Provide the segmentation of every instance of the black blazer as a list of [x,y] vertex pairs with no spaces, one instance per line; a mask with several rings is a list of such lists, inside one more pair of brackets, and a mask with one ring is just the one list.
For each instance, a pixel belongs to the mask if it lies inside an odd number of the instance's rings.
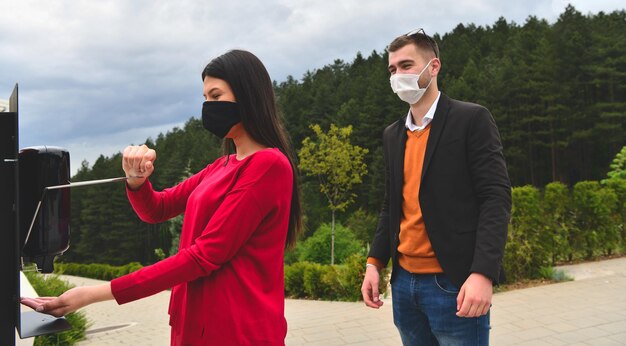
[[[511,186],[506,167],[499,133],[494,120],[488,110],[480,105],[454,100],[442,93],[438,102],[427,143],[419,194],[419,200],[427,232],[437,258],[444,272],[454,284],[461,287],[471,272],[481,273],[492,279],[496,284],[503,279],[502,266],[503,255],[511,209]],[[397,250],[402,212],[403,171],[406,137],[405,116],[385,129],[383,136],[383,151],[385,166],[385,194],[377,228],[369,255],[386,264],[391,257],[395,268],[397,264]]]

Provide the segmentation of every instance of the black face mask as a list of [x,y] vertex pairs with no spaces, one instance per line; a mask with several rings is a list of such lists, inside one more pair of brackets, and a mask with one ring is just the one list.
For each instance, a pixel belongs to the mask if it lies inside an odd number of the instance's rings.
[[237,103],[225,101],[205,101],[203,104],[202,115],[203,127],[220,138],[224,138],[233,126],[241,121],[241,119]]

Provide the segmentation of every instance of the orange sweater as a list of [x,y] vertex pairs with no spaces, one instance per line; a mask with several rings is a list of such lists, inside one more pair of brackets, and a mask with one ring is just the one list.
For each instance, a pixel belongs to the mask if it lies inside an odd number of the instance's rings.
[[423,130],[412,132],[407,130],[408,136],[405,149],[404,166],[403,200],[402,207],[403,214],[401,219],[398,250],[398,256],[399,264],[406,270],[412,273],[438,273],[443,272],[438,262],[427,234],[419,201],[419,191],[426,146],[430,130],[430,125]]
[[[412,273],[439,273],[443,271],[436,257],[426,231],[424,222],[419,202],[419,191],[426,146],[430,130],[430,125],[423,130],[412,132],[407,130],[408,136],[405,149],[402,215],[400,227],[398,251],[398,260],[401,267]],[[370,257],[367,261],[380,268],[385,265]]]

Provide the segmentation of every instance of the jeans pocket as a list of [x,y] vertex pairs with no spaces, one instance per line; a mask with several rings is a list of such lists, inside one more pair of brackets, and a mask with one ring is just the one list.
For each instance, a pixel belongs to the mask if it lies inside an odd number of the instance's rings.
[[439,289],[446,293],[453,294],[455,295],[459,293],[460,289],[453,284],[448,278],[445,274],[438,274],[434,276],[435,283]]

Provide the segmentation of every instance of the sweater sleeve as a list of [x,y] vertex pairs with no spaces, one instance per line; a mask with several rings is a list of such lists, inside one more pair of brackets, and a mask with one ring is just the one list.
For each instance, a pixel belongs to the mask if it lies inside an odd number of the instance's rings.
[[202,179],[211,166],[207,166],[206,168],[175,186],[159,192],[154,190],[150,181],[146,180],[144,184],[137,190],[130,190],[127,184],[127,196],[133,208],[141,220],[148,223],[157,223],[165,221],[182,213],[185,209],[186,203],[189,196]]
[[275,208],[282,193],[291,193],[291,184],[286,183],[292,179],[291,166],[268,160],[256,160],[255,165],[250,165],[242,172],[233,188],[227,195],[200,235],[190,247],[183,249],[173,256],[135,272],[111,281],[112,292],[117,302],[121,304],[154,294],[184,282],[192,281],[202,276],[207,276],[234,257],[259,226],[265,217]]

